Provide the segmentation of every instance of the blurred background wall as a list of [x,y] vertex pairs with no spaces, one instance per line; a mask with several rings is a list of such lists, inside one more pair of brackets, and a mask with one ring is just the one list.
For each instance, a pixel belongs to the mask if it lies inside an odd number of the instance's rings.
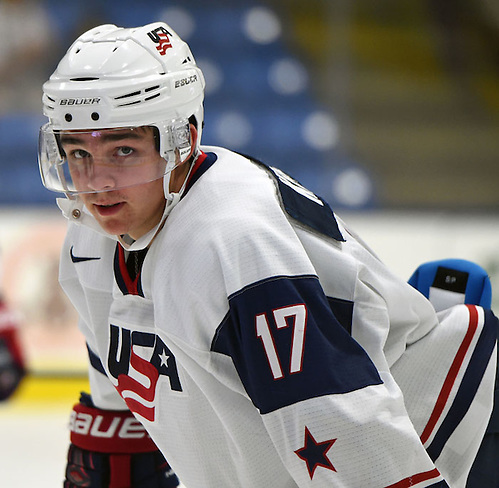
[[209,2],[198,0],[114,0],[103,2],[95,0],[0,0],[0,204],[49,204],[54,198],[40,186],[34,166],[38,125],[44,122],[41,113],[41,86],[72,41],[89,27],[104,23],[132,26],[157,20],[167,20],[190,45],[207,78],[205,144],[223,145],[248,153],[288,170],[292,175],[321,194],[337,209],[441,209],[465,211],[494,212],[499,208],[499,166],[496,162],[499,152],[499,6],[494,0],[382,0],[375,2],[367,0],[213,0]]
[[494,0],[383,0],[374,2],[367,0],[312,0],[308,2],[272,0],[273,4],[289,25],[288,38],[313,74],[313,90],[339,120],[342,144],[353,159],[368,167],[376,183],[378,204],[385,208],[442,208],[465,210],[495,211],[498,207],[499,157],[499,3]]
[[[1,286],[6,297],[24,316],[25,336],[34,371],[50,371],[68,367],[68,355],[78,369],[85,354],[74,327],[76,317],[57,286],[57,261],[65,224],[53,201],[55,196],[41,186],[36,161],[38,129],[45,121],[41,113],[41,86],[75,38],[89,28],[104,22],[128,27],[165,19],[189,44],[206,77],[206,123],[203,144],[220,145],[251,155],[283,169],[327,200],[354,227],[397,274],[406,279],[421,261],[446,257],[472,258],[488,270],[494,282],[499,281],[499,163],[499,8],[496,0],[306,0],[146,0],[139,2],[135,0],[0,0],[0,242],[4,271]],[[82,352],[80,357],[68,344]]]

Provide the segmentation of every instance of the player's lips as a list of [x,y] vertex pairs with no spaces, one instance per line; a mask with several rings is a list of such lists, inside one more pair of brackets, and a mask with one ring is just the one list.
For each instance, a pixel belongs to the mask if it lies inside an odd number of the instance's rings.
[[110,216],[114,215],[115,214],[121,210],[121,209],[125,204],[125,202],[116,202],[118,203],[108,204],[98,204],[94,203],[93,205],[99,215],[103,217]]

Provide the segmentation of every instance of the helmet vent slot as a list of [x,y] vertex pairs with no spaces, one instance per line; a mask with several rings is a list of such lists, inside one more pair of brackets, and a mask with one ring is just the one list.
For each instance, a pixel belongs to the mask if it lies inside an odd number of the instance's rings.
[[[122,103],[116,106],[118,107],[124,107],[141,103],[149,101],[162,95],[160,91],[161,85],[154,85],[143,89],[133,92],[115,97],[114,100],[122,100],[127,103]],[[130,99],[127,101],[123,99]],[[150,96],[144,96],[148,94]]]
[[141,90],[137,91],[123,95],[114,98],[117,100],[131,97],[136,96],[141,94]]
[[52,98],[46,94],[45,94],[43,98],[44,107],[48,110],[51,111],[55,110],[55,107],[54,107],[56,103],[55,99]]
[[153,95],[145,98],[144,101],[148,101],[157,97],[160,96],[160,93],[157,93]]
[[118,107],[123,107],[127,106],[134,105],[138,104],[142,102],[142,100],[139,100],[131,102],[118,105]]
[[97,77],[79,77],[77,78],[71,78],[70,81],[90,81],[99,80],[99,78]]

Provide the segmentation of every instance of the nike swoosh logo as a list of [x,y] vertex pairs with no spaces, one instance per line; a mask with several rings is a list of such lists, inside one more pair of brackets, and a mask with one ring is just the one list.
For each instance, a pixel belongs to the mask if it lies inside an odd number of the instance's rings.
[[73,263],[77,263],[87,261],[98,260],[101,258],[99,257],[80,257],[74,256],[73,251],[73,245],[70,250],[70,256]]

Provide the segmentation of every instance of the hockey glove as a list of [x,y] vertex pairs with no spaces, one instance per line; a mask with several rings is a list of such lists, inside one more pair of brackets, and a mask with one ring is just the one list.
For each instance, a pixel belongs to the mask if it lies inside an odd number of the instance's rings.
[[26,373],[23,356],[21,350],[16,321],[3,302],[0,299],[0,401],[5,400],[10,397],[17,388],[22,379]]
[[178,479],[163,456],[138,420],[128,411],[114,411],[97,409],[93,404],[89,395],[83,393],[79,404],[75,405],[70,419],[71,443],[69,450],[64,488],[173,488],[179,485]]

